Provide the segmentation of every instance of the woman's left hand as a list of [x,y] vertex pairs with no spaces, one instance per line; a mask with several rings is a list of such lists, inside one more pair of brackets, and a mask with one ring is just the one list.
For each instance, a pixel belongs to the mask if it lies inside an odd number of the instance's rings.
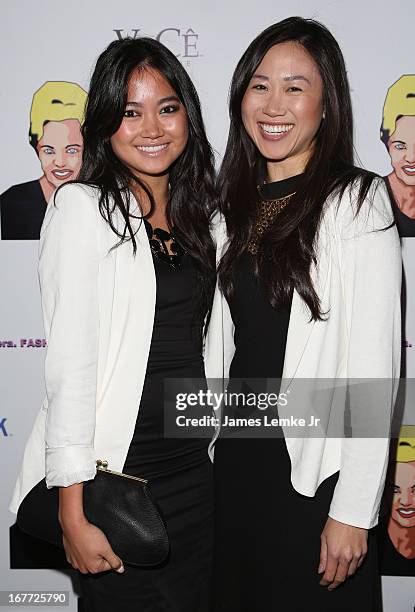
[[354,574],[363,561],[367,552],[367,529],[356,527],[339,522],[329,516],[321,535],[321,542],[320,561],[318,573],[325,572],[319,584],[323,586],[328,586],[328,590],[332,590],[340,585],[350,576]]

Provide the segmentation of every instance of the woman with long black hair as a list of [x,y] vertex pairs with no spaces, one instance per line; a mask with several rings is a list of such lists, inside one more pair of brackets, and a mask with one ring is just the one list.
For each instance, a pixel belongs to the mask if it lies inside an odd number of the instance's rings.
[[[15,512],[24,497],[45,475],[47,487],[59,487],[59,514],[66,556],[70,564],[79,571],[86,611],[178,610],[192,612],[206,609],[211,562],[212,470],[205,439],[166,439],[163,430],[163,379],[170,377],[204,378],[203,347],[203,325],[210,308],[215,276],[215,253],[209,229],[210,210],[215,206],[213,154],[205,134],[198,96],[190,78],[176,57],[158,41],[145,38],[112,42],[99,58],[92,77],[83,129],[84,155],[79,180],[58,190],[48,209],[41,233],[39,270],[46,335],[48,343],[45,372],[47,395],[26,448],[23,466],[11,506]],[[111,547],[104,532],[87,520],[83,510],[83,483],[95,477],[97,460],[107,461],[110,470],[150,479],[151,491],[165,521],[170,543],[170,553],[163,565],[145,569],[126,565]]]
[[[327,29],[316,21],[293,17],[266,28],[248,47],[234,72],[230,94],[230,131],[219,178],[221,205],[215,223],[220,266],[207,342],[218,376],[231,379],[229,390],[240,390],[238,379],[246,381],[242,390],[266,391],[280,392],[273,438],[260,438],[253,417],[251,429],[224,436],[231,422],[229,405],[215,447],[216,529],[214,563],[214,611],[328,610],[363,612],[381,610],[375,533],[387,462],[389,426],[400,362],[400,246],[383,180],[354,165],[352,108],[345,66],[340,47]],[[297,419],[314,415],[323,419],[315,432]],[[363,387],[353,384],[362,379],[375,379],[375,383]],[[268,388],[248,379],[269,380]],[[222,340],[220,352],[212,349],[220,336]],[[261,414],[245,409],[249,416],[260,418]],[[354,435],[341,437],[348,427]],[[233,416],[243,413],[238,404]],[[269,379],[283,379],[280,386]],[[290,416],[297,425],[290,430]]]

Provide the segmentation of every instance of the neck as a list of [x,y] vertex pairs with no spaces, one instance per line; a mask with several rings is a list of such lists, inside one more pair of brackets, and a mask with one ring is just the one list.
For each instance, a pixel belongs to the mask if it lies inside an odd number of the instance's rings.
[[52,195],[56,188],[47,180],[45,175],[43,175],[39,180],[39,181],[46,203],[48,203]]
[[294,157],[287,158],[283,160],[275,161],[267,160],[267,170],[268,180],[271,182],[283,180],[301,174],[304,170],[310,156],[310,152],[307,151]]
[[[150,176],[146,176],[145,178],[139,177],[148,188],[152,194],[156,208],[152,211],[152,216],[156,215],[159,216],[165,216],[165,212],[169,196],[168,174],[156,177]],[[132,189],[133,193],[140,203],[144,215],[147,215],[150,211],[150,202],[146,192],[137,184],[133,184]]]
[[415,186],[407,185],[397,177],[395,173],[393,172],[387,176],[396,202],[401,211],[409,217],[415,219]]
[[414,528],[404,528],[391,518],[388,525],[388,534],[394,546],[398,552],[408,559],[415,559],[415,535]]
[[153,176],[140,177],[151,192],[154,200],[154,209],[150,212],[150,202],[146,193],[139,185],[135,184],[132,188],[133,193],[139,202],[143,213],[153,226],[168,230],[169,229],[166,217],[166,209],[169,196],[169,182],[168,184],[169,174],[155,177]]

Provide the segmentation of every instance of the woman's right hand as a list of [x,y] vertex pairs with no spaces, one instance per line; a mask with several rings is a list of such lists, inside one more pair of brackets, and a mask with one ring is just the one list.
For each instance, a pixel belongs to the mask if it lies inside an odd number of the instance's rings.
[[83,511],[83,483],[77,483],[66,487],[60,487],[59,494],[59,512],[58,517],[63,533],[63,542],[67,560],[74,569],[78,569],[82,573],[97,573],[113,569],[121,574],[124,570],[122,560],[115,554],[102,530],[88,521]]
[[78,569],[83,574],[90,573],[94,574],[112,569],[120,573],[124,572],[124,568],[122,560],[115,554],[110,545],[107,538],[101,529],[89,522],[86,519],[71,525],[62,525],[63,537],[63,542],[67,560],[71,564],[74,569]]

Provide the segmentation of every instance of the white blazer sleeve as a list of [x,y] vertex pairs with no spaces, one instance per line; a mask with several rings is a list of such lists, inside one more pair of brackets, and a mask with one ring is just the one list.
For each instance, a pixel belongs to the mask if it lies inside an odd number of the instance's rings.
[[[389,199],[383,181],[375,180],[358,216],[353,218],[353,206],[349,194],[344,194],[338,214],[341,224],[340,251],[339,255],[343,286],[348,348],[347,358],[348,386],[352,430],[354,435],[342,439],[340,472],[328,515],[341,522],[363,528],[371,528],[377,524],[380,504],[384,486],[388,457],[390,424],[400,373],[401,339],[401,311],[400,298],[402,265],[400,244],[396,226],[384,231],[377,231],[394,222]],[[367,428],[366,437],[359,437],[359,429],[365,423]],[[366,387],[358,384],[359,379],[373,379]]]
[[92,189],[78,185],[66,185],[58,191],[54,202],[53,197],[49,204],[41,232],[40,247],[39,274],[44,322],[47,344],[45,375],[47,402],[47,415],[45,441],[46,457],[46,486],[67,486],[93,478],[96,472],[94,450],[99,317],[98,312],[98,280],[99,260],[97,240],[98,214],[98,205]]

